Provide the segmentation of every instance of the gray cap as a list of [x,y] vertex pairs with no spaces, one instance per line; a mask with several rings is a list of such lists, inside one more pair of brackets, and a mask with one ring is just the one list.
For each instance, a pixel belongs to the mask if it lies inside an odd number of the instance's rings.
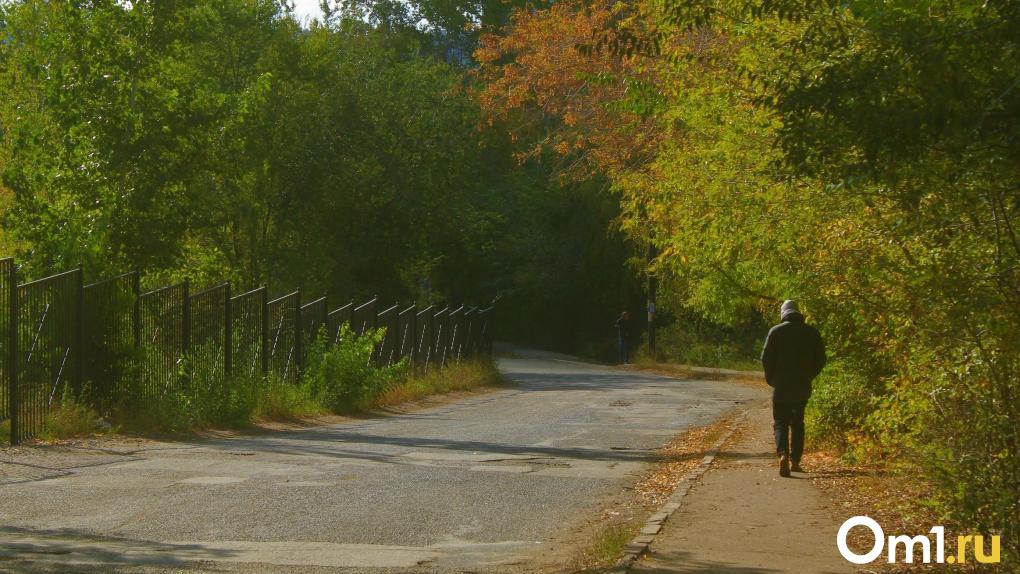
[[785,320],[789,315],[794,314],[801,314],[797,303],[793,300],[787,300],[782,303],[781,308],[781,320]]

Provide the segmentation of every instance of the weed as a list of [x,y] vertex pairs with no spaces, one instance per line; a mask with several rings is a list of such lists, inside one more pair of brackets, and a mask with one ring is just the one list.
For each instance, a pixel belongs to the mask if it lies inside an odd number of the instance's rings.
[[405,380],[386,389],[375,401],[376,406],[388,406],[421,399],[427,396],[467,390],[501,383],[501,378],[493,362],[487,359],[480,359],[455,363],[442,369],[434,369],[422,374],[411,373]]
[[292,420],[324,413],[328,410],[317,400],[310,393],[307,385],[298,385],[282,380],[274,376],[269,376],[260,391],[257,404],[252,418],[263,420]]
[[595,530],[589,542],[580,549],[574,560],[574,569],[579,571],[594,570],[610,566],[620,558],[626,545],[637,535],[638,527],[636,522],[603,524]]
[[311,347],[302,383],[307,386],[311,397],[330,410],[337,412],[368,409],[375,405],[376,399],[388,389],[403,380],[408,371],[407,364],[403,361],[395,365],[378,367],[373,362],[374,352],[385,336],[385,329],[370,331],[358,337],[345,324],[340,331],[340,343],[332,346],[328,339],[320,336]]
[[47,413],[43,422],[43,427],[38,438],[49,441],[104,432],[105,428],[100,417],[92,407],[78,398],[69,387],[65,386],[64,391],[58,404]]

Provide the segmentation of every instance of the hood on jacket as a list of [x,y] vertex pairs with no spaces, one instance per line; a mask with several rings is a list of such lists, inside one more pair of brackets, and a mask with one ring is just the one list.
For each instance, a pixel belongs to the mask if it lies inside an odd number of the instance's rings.
[[792,316],[795,315],[803,317],[795,300],[787,300],[782,303],[780,311],[781,317],[781,321],[785,321]]

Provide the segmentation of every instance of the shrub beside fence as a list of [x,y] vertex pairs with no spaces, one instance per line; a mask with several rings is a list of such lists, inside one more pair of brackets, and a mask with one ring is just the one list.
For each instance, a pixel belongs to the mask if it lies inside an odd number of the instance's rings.
[[[19,284],[14,259],[0,259],[0,424],[9,424],[12,445],[41,431],[47,415],[68,390],[104,413],[129,393],[122,385],[131,376],[134,388],[149,398],[161,399],[182,391],[192,371],[262,378],[272,373],[284,381],[298,381],[310,344],[321,335],[329,345],[336,345],[346,331],[360,336],[369,330],[383,327],[387,329],[372,358],[381,367],[404,360],[424,370],[468,357],[492,353],[491,307],[379,306],[376,298],[357,305],[353,300],[331,311],[326,297],[319,297],[303,304],[300,290],[271,300],[265,286],[235,295],[229,282],[192,293],[187,282],[142,293],[137,271],[85,285],[82,268]],[[189,353],[197,347],[214,352]]]

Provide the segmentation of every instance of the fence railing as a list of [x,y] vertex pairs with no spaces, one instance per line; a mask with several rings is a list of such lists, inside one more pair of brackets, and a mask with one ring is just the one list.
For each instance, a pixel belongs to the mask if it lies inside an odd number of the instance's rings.
[[271,299],[265,286],[236,295],[229,282],[193,292],[187,282],[142,292],[138,270],[85,285],[81,268],[19,284],[14,259],[0,259],[0,424],[9,424],[12,445],[40,433],[50,412],[68,391],[102,412],[108,412],[128,391],[122,386],[129,377],[145,397],[159,399],[184,390],[193,372],[262,377],[272,374],[285,381],[298,381],[311,343],[321,335],[329,345],[337,345],[346,331],[360,336],[370,329],[385,327],[386,333],[373,356],[379,366],[405,361],[423,370],[492,351],[491,308],[380,305],[377,297],[359,304],[349,301],[331,311],[327,297],[317,297],[303,304],[300,290]]

